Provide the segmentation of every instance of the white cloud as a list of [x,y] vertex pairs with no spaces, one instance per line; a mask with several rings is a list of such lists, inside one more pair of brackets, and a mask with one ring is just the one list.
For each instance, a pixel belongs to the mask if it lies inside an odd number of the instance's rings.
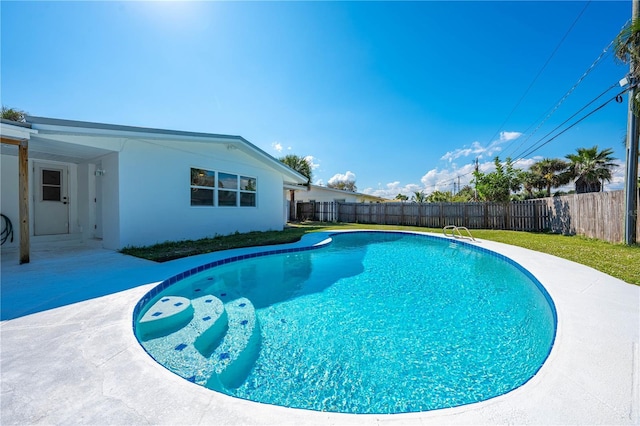
[[500,132],[500,142],[507,142],[518,138],[523,135],[522,134],[521,132],[512,132],[502,131],[504,132]]
[[416,192],[424,190],[420,185],[411,183],[405,185],[401,185],[399,181],[395,181],[384,185],[379,184],[380,187],[377,189],[371,188],[367,188],[362,191],[362,193],[366,194],[380,197],[388,199],[393,199],[399,194],[408,195],[406,196],[410,197]]
[[535,163],[541,160],[544,157],[536,156],[535,157],[526,159],[520,159],[513,163],[514,167],[523,170],[529,170],[530,167]]
[[[383,185],[380,183],[378,188],[367,188],[362,191],[363,193],[382,197],[389,199],[393,199],[399,194],[407,195],[410,199],[415,192],[423,191],[427,196],[435,191],[452,192],[467,185],[471,185],[475,168],[475,163],[470,162],[459,168],[454,166],[442,169],[436,168],[427,171],[421,178],[419,184],[414,183],[402,184],[398,181],[391,182]],[[540,159],[540,156],[528,159],[521,159],[514,163],[514,167],[524,170],[527,170],[531,165]],[[481,172],[488,173],[495,171],[495,165],[493,159],[487,159],[487,161],[479,162],[478,167]]]
[[344,174],[336,173],[338,174],[336,174],[328,180],[328,184],[334,184],[340,182],[356,181],[356,176],[353,172],[349,171],[348,171]]
[[[469,163],[460,168],[443,169],[441,170],[437,168],[430,170],[421,178],[421,182],[425,189],[425,193],[429,194],[435,191],[454,191],[454,185],[457,191],[458,183],[462,187],[469,185],[473,176],[472,174],[475,168],[475,164]],[[484,163],[480,165],[481,170],[484,165]]]
[[611,182],[605,183],[604,189],[608,191],[619,190],[623,190],[625,187],[626,162],[622,160],[617,160],[613,161],[619,166],[612,170],[612,178]]
[[522,132],[512,132],[504,131],[499,133],[499,139],[493,141],[486,146],[483,146],[480,142],[476,141],[473,142],[470,147],[465,147],[450,151],[441,157],[441,160],[452,162],[452,161],[462,157],[467,157],[471,156],[479,158],[493,157],[496,154],[502,150],[501,144],[512,141],[522,136]]
[[[271,148],[279,153],[280,153],[285,149],[284,146],[279,142],[274,142],[271,144]],[[291,151],[293,147],[289,146],[286,149],[287,151]]]
[[441,160],[445,160],[452,161],[461,157],[467,157],[472,155],[477,156],[481,156],[486,150],[486,148],[482,147],[479,142],[476,141],[471,144],[471,147],[467,148],[460,148],[453,151],[447,152],[443,157],[442,155]]
[[306,156],[304,158],[309,164],[312,170],[314,170],[320,167],[320,165],[317,159],[314,157],[310,155]]
[[[467,185],[471,185],[475,163],[470,163],[460,168],[452,167],[443,169],[435,168],[426,172],[420,180],[420,184],[411,183],[402,185],[400,181],[395,181],[385,184],[379,183],[377,188],[366,188],[360,192],[393,200],[399,193],[410,197],[416,192],[422,191],[428,195],[435,191],[453,191],[455,182],[456,190]],[[605,191],[624,189],[625,165],[623,161],[616,161],[619,166],[613,170],[613,174],[611,182],[605,184]],[[514,167],[523,170],[528,170],[531,165],[541,160],[542,156],[535,156],[531,158],[520,159],[514,163]],[[496,170],[493,159],[488,159],[478,164],[479,170],[484,173],[490,173]],[[574,189],[574,183],[573,182],[561,188],[555,188],[554,192],[559,190],[569,191]]]

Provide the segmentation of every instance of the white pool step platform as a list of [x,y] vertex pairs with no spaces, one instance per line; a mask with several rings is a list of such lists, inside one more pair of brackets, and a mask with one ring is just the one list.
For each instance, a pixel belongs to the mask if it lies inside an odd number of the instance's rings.
[[[215,296],[205,295],[191,301],[193,312],[191,321],[183,327],[173,333],[148,340],[142,340],[142,344],[148,352],[169,370],[195,383],[219,390],[223,387],[236,388],[243,382],[250,371],[258,355],[260,344],[260,334],[254,307],[248,299],[240,298],[225,304]],[[166,296],[174,299],[178,296]]]
[[144,315],[139,321],[136,330],[140,338],[144,340],[165,335],[170,333],[183,327],[190,322],[194,314],[194,310],[190,300],[184,297],[176,296],[166,296],[157,301]]

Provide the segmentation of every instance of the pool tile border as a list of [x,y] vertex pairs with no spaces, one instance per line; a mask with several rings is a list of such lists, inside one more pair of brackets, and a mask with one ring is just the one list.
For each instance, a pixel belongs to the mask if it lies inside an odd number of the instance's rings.
[[142,297],[134,307],[133,316],[133,320],[134,330],[136,320],[147,305],[164,290],[184,279],[196,274],[215,267],[247,259],[271,255],[300,252],[318,249],[323,247],[331,242],[330,238],[326,238],[320,243],[288,248],[272,249],[264,249],[264,247],[255,247],[261,251],[254,251],[244,254],[238,255],[234,255],[213,261],[188,269],[161,282]]
[[306,242],[304,236],[301,241],[302,245],[294,242],[294,247],[289,247],[277,249],[270,249],[263,246],[251,248],[255,250],[244,254],[236,254],[213,261],[188,269],[161,282],[142,297],[134,307],[132,318],[132,330],[139,343],[135,330],[136,326],[136,320],[147,306],[152,307],[150,302],[168,287],[190,276],[218,266],[228,264],[247,259],[278,254],[302,252],[322,248],[331,243],[333,236],[348,233],[372,234],[379,233],[403,235],[413,235],[435,241],[447,241],[451,244],[459,245],[503,260],[517,269],[533,282],[544,297],[550,307],[553,317],[553,334],[552,341],[544,360],[533,374],[524,382],[509,392],[520,388],[533,379],[547,361],[557,340],[558,326],[558,318],[555,303],[544,286],[530,271],[514,260],[504,255],[477,245],[477,241],[467,241],[457,238],[453,238],[412,231],[388,231],[366,230],[347,230],[345,231],[332,231],[315,233],[316,236],[327,236],[317,243],[313,238]]

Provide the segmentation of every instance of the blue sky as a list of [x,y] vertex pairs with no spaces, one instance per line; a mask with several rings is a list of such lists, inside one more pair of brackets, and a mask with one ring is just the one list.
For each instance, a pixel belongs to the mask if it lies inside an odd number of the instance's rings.
[[[454,182],[468,183],[475,159],[487,171],[495,155],[514,157],[522,168],[543,157],[563,157],[581,147],[613,148],[622,165],[608,189],[622,188],[627,101],[612,102],[549,143],[545,135],[620,80],[629,68],[615,61],[610,47],[594,68],[590,68],[631,16],[631,2],[602,1],[340,2],[1,2],[1,104],[25,110],[31,115],[138,126],[240,135],[277,158],[290,153],[311,158],[314,183],[323,184],[346,177],[355,178],[358,191],[392,198],[399,193],[454,189]],[[613,88],[578,115],[578,119],[615,96],[621,87]],[[545,121],[546,116],[589,69],[588,74]],[[533,152],[529,148],[545,144]]]

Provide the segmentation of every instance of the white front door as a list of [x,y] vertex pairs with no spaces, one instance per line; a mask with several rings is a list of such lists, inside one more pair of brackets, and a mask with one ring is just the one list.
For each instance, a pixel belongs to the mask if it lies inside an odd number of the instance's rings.
[[34,169],[35,200],[34,201],[34,235],[41,235],[65,234],[69,233],[69,209],[68,186],[68,166],[62,165],[40,164],[36,163]]

